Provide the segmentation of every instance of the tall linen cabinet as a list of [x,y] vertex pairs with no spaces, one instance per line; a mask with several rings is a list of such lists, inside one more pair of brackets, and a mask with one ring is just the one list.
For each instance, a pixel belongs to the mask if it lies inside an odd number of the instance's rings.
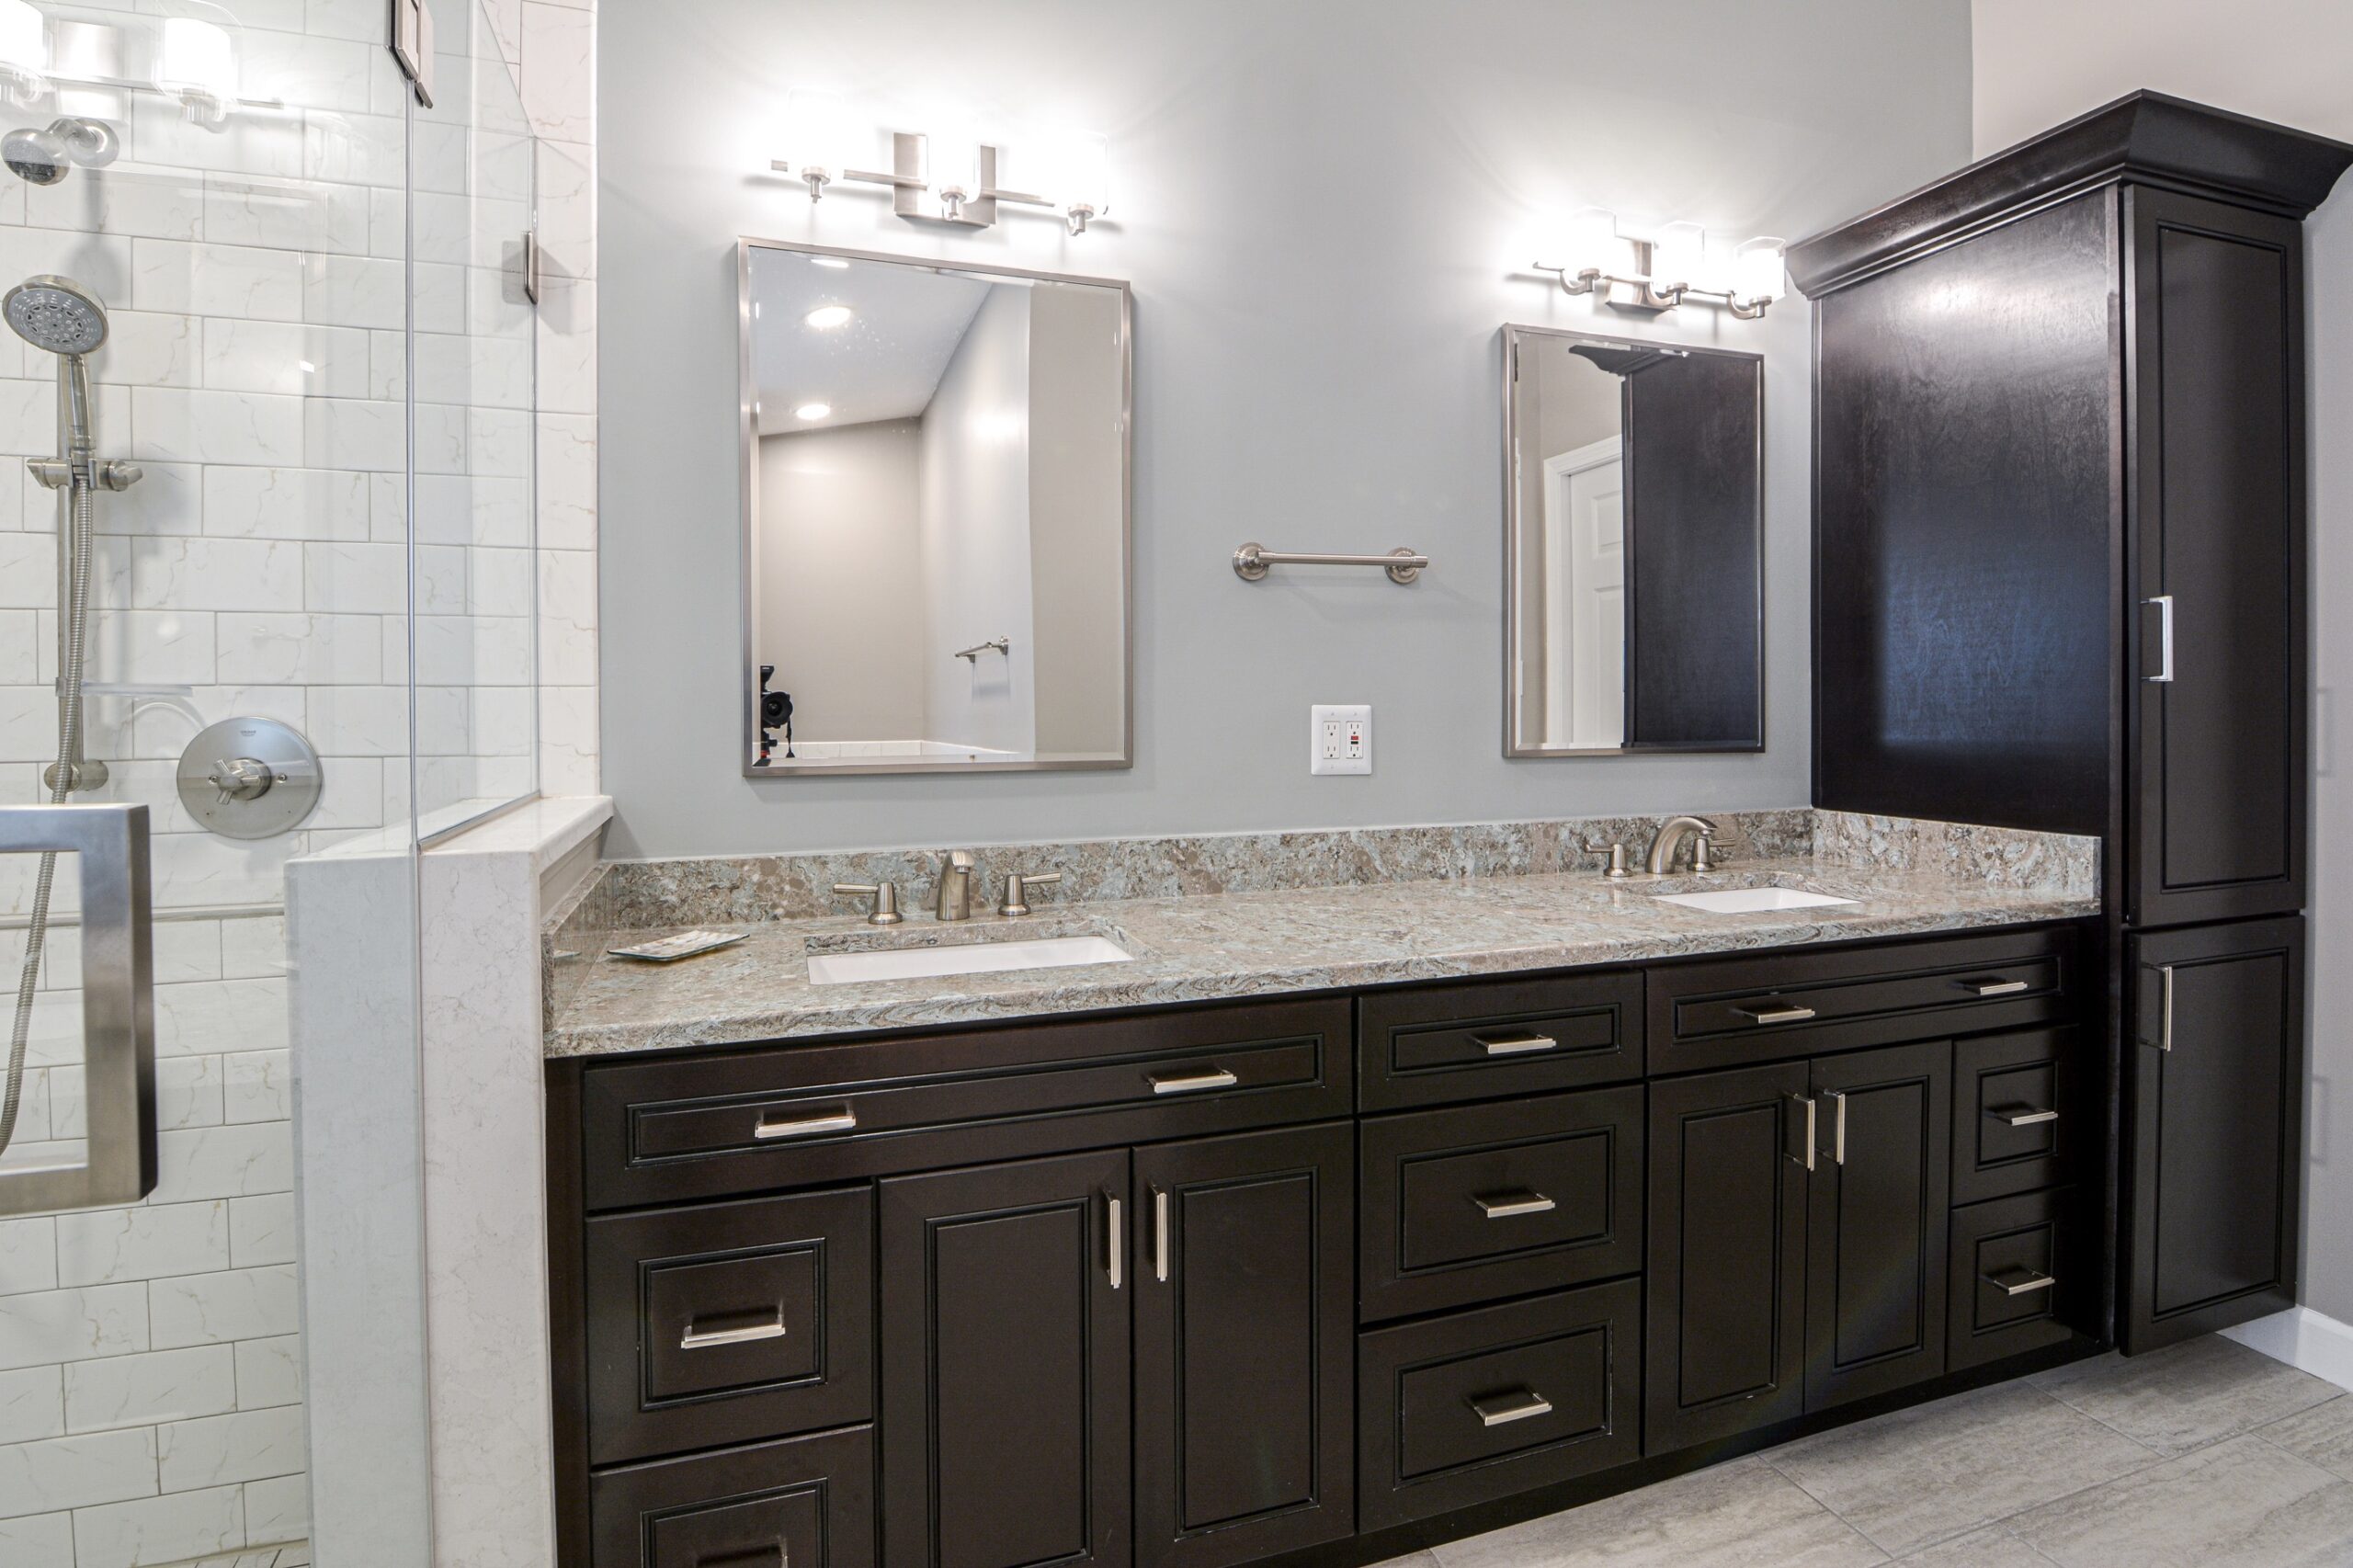
[[2116,1159],[2107,1214],[2117,1242],[2109,1308],[2118,1342],[2137,1352],[2289,1307],[2295,1299],[2302,1159],[2308,675],[2304,218],[2329,193],[2353,147],[2144,91],[2101,108],[1791,248],[1790,275],[1815,307],[1814,801],[1824,808],[2098,835],[2103,841]]

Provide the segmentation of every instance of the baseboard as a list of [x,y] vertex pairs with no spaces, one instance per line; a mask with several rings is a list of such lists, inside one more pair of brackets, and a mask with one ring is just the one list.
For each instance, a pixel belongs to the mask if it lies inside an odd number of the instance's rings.
[[2342,1388],[2353,1391],[2353,1327],[2309,1308],[2298,1307],[2222,1332],[2225,1336]]

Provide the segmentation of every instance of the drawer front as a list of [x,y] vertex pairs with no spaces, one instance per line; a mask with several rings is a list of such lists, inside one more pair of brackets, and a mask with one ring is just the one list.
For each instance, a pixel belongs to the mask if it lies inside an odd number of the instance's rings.
[[1630,970],[1531,980],[1473,983],[1365,993],[1360,1004],[1358,1029],[1362,1104],[1370,1111],[1538,1093],[1637,1078],[1643,1074],[1641,976]]
[[1641,1283],[1628,1279],[1369,1332],[1359,1336],[1359,1529],[1369,1531],[1503,1497],[1630,1462],[1639,1455]]
[[1952,1195],[1955,1204],[1970,1203],[2063,1184],[2087,1166],[2088,1152],[2097,1135],[2092,1102],[2085,1092],[2088,1071],[2082,1037],[2075,1030],[2029,1030],[1956,1041]]
[[871,1427],[859,1427],[605,1471],[591,1480],[592,1568],[874,1568],[875,1555]]
[[1347,1115],[1354,1103],[1347,1000],[1326,999],[802,1045],[788,1043],[687,1061],[593,1066],[583,1073],[584,1187],[592,1211]]
[[871,1414],[872,1192],[864,1187],[591,1219],[586,1238],[590,1458],[603,1463],[865,1421]]
[[1953,1211],[1948,1316],[1948,1369],[1956,1370],[2070,1341],[2096,1305],[2097,1267],[2083,1244],[2090,1231],[2081,1221],[2082,1194],[2063,1187],[1977,1204]]
[[1651,1066],[1658,1073],[1724,1068],[1821,1052],[2069,1020],[2075,1006],[2077,931],[2064,926],[1994,936],[1738,958],[1661,966],[1647,974]]
[[1366,1119],[1360,1136],[1362,1224],[1359,1243],[1359,1303],[1367,1322],[1427,1312],[1637,1272],[1643,1254],[1643,1089],[1637,1085]]

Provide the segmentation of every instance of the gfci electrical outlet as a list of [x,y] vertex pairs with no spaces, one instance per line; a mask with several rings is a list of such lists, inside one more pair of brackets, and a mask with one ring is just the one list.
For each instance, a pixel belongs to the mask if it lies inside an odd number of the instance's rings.
[[1372,770],[1370,724],[1371,709],[1365,705],[1315,705],[1312,707],[1311,744],[1311,773],[1318,775],[1369,775]]

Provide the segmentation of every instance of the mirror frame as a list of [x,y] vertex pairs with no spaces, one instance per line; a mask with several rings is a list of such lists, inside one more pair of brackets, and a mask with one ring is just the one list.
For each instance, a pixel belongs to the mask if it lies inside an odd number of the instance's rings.
[[[1746,755],[1767,750],[1767,685],[1765,509],[1766,465],[1765,358],[1762,353],[1546,326],[1508,324],[1503,328],[1503,400],[1505,502],[1504,756],[1508,759],[1552,759],[1691,755]],[[1518,744],[1517,670],[1522,627],[1517,586],[1521,573],[1521,513],[1517,399],[1518,368],[1522,344],[1545,337],[1631,350],[1661,350],[1751,361],[1756,366],[1756,435],[1754,526],[1756,553],[1756,738],[1753,744],[1597,747],[1526,746]]]
[[[1104,771],[1134,767],[1136,687],[1134,511],[1134,333],[1132,288],[1127,280],[740,235],[736,246],[739,369],[738,458],[741,512],[739,541],[742,747],[741,776],[747,779],[890,775],[915,777],[1002,772]],[[915,267],[982,278],[1008,278],[1115,289],[1120,296],[1122,356],[1120,415],[1122,477],[1121,498],[1123,714],[1120,756],[1069,761],[966,762],[926,766],[885,759],[856,763],[777,763],[756,767],[759,737],[756,653],[754,646],[759,506],[750,289],[752,256],[762,249]]]

